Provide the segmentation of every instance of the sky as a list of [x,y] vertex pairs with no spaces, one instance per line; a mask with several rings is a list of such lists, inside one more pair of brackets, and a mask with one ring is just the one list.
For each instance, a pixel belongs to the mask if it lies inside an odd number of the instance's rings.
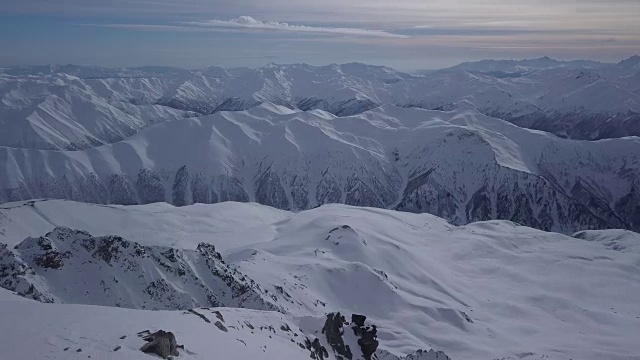
[[307,63],[318,65],[333,63],[360,62],[389,66],[402,70],[434,69],[486,58],[517,59],[547,56],[559,59],[586,59],[615,62],[640,53],[640,0],[292,0],[0,0],[0,65],[82,64],[115,67],[158,65],[188,68],[249,66],[256,67],[271,63]]

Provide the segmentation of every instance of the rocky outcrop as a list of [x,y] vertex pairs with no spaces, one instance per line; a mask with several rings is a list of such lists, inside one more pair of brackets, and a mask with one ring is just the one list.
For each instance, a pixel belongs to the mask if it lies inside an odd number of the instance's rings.
[[365,360],[371,360],[377,349],[379,344],[377,337],[377,328],[375,325],[369,326],[365,326],[366,316],[362,315],[353,314],[351,319],[351,328],[358,339],[357,342]]
[[[322,330],[328,351],[338,360],[370,360],[375,359],[398,360],[451,360],[443,352],[431,350],[427,351],[419,350],[404,357],[400,357],[378,349],[380,343],[377,337],[377,326],[367,322],[367,316],[358,314],[352,314],[349,322],[340,312],[327,314]],[[307,348],[312,352],[312,358],[322,360],[323,357],[315,355],[313,350],[312,341],[308,340]],[[322,344],[318,343],[316,347],[322,350]]]
[[278,310],[277,297],[275,299],[252,280],[226,264],[213,245],[202,243],[194,251],[166,247],[144,246],[117,236],[94,237],[86,232],[60,227],[40,238],[28,238],[11,250],[0,243],[0,286],[16,292],[26,297],[45,302],[78,303],[146,309],[188,309],[200,306],[219,306],[242,307],[266,310]]
[[145,353],[154,354],[159,356],[163,359],[169,359],[174,356],[179,356],[177,340],[174,334],[163,330],[158,331],[150,334],[143,337],[143,340],[147,342],[139,349]]
[[353,354],[351,348],[345,344],[343,337],[344,333],[343,326],[348,324],[344,316],[339,313],[331,313],[327,315],[325,323],[322,329],[322,334],[324,334],[327,342],[339,360],[346,359],[352,360]]

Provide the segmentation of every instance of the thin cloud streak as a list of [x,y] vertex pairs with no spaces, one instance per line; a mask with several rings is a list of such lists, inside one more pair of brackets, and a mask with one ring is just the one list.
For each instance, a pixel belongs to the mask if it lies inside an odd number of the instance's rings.
[[328,27],[307,26],[301,25],[294,25],[283,22],[269,21],[261,21],[248,16],[241,16],[238,19],[224,20],[192,21],[183,23],[186,25],[211,28],[215,29],[220,28],[224,29],[269,31],[303,33],[328,34],[371,37],[392,38],[408,38],[410,36],[391,33],[386,31],[356,28]]

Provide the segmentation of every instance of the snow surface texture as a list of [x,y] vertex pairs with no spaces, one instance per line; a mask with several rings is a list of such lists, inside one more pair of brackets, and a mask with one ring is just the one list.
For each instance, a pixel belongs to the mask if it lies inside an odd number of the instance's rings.
[[[175,334],[179,345],[184,345],[175,359],[200,360],[222,359],[229,360],[268,359],[297,360],[311,358],[306,344],[316,339],[327,351],[326,360],[338,359],[321,333],[322,319],[305,318],[304,321],[279,313],[235,308],[205,308],[188,311],[150,311],[80,305],[42,304],[22,298],[4,289],[0,289],[0,304],[3,310],[3,336],[0,340],[0,359],[45,359],[59,360],[82,359],[121,359],[144,360],[159,359],[138,350],[144,342],[138,334],[146,330],[169,329]],[[443,353],[432,351],[417,351],[406,357],[398,357],[380,349],[376,354],[380,360],[450,360]],[[310,326],[321,326],[305,334],[299,326],[300,322]],[[354,352],[353,360],[363,359],[359,352]],[[353,335],[345,331],[345,338],[352,341]]]
[[521,128],[505,121],[483,115],[474,110],[437,111],[384,105],[354,116],[338,117],[321,110],[298,111],[268,102],[246,111],[223,112],[201,117],[162,122],[139,132],[123,141],[80,151],[56,151],[0,147],[0,202],[39,198],[62,198],[94,203],[137,204],[168,202],[178,206],[228,201],[255,202],[286,210],[302,210],[328,203],[340,203],[436,214],[456,224],[493,219],[505,219],[536,228],[571,233],[579,230],[610,228],[640,230],[640,138],[634,137],[596,141],[567,140],[543,132]]
[[[392,359],[412,353],[407,359],[434,359],[437,353],[414,353],[418,349],[438,349],[455,359],[584,359],[639,360],[640,303],[632,300],[640,297],[640,234],[620,230],[584,231],[572,237],[537,230],[506,221],[487,221],[457,227],[436,216],[330,204],[303,212],[293,213],[255,204],[228,203],[174,207],[164,203],[139,206],[107,206],[52,200],[6,204],[0,214],[0,242],[8,245],[1,251],[13,254],[11,262],[2,257],[0,272],[15,274],[16,259],[29,266],[13,278],[26,279],[38,289],[46,289],[57,304],[38,304],[0,291],[6,330],[0,344],[0,358],[33,358],[36,351],[43,351],[55,359],[86,358],[148,358],[137,350],[142,343],[134,334],[145,329],[173,331],[187,350],[185,358],[199,359],[228,350],[226,359],[269,358],[290,359],[310,358],[304,339],[314,342],[316,336],[332,360],[336,355],[322,330],[327,313],[366,314],[368,323],[377,325],[378,359]],[[211,323],[191,312],[153,312],[141,310],[140,301],[123,304],[135,310],[75,305],[70,303],[97,304],[104,299],[81,294],[103,292],[101,283],[89,281],[78,291],[83,279],[118,278],[109,284],[111,294],[138,283],[123,281],[127,255],[120,249],[109,266],[103,256],[97,256],[79,244],[106,241],[109,234],[121,236],[130,249],[145,248],[146,259],[133,259],[142,264],[134,274],[149,278],[160,274],[186,297],[197,298],[199,289],[164,268],[153,258],[159,249],[170,247],[187,274],[201,264],[200,242],[213,244],[223,260],[211,253],[216,265],[228,267],[262,290],[258,295],[271,294],[267,300],[283,312],[242,309],[195,309]],[[358,341],[349,325],[344,325],[344,342],[354,349]],[[215,310],[220,310],[227,332],[217,327]],[[59,268],[52,268],[58,253],[63,253]],[[64,278],[65,266],[78,273]],[[88,232],[65,229],[53,230],[60,225]],[[33,237],[55,230],[45,238]],[[253,306],[231,302],[231,306]],[[121,353],[112,352],[119,345]]]
[[228,110],[245,110],[266,101],[304,110],[320,109],[340,116],[357,114],[383,104],[449,110],[468,105],[487,115],[503,118],[521,126],[547,131],[565,137],[580,139],[599,139],[640,134],[640,57],[633,57],[615,65],[584,61],[562,62],[547,58],[519,61],[483,61],[463,64],[421,76],[413,76],[388,68],[354,63],[316,67],[303,64],[287,65],[270,65],[257,69],[238,68],[234,69],[211,68],[195,70],[150,67],[130,69],[109,69],[69,65],[8,68],[0,69],[0,145],[24,148],[49,149],[83,149],[123,139],[145,127],[158,122]]

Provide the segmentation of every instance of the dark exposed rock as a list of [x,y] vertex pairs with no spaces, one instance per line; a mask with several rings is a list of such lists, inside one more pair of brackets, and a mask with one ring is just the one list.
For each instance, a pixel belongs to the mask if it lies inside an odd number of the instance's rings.
[[324,334],[327,342],[336,354],[347,359],[352,359],[353,355],[349,346],[344,343],[343,334],[344,334],[343,327],[346,323],[345,317],[338,313],[331,313],[327,315],[325,323],[322,329],[322,334]]
[[221,323],[223,322],[217,321],[216,321],[214,324],[217,328],[221,330],[221,331],[228,332],[228,329],[224,326],[225,325]]
[[383,203],[374,190],[357,177],[353,177],[348,180],[347,189],[347,193],[345,199],[345,204],[357,206],[374,207],[384,207]]
[[290,203],[287,195],[283,187],[279,177],[276,173],[272,172],[269,166],[258,178],[255,183],[256,189],[256,199],[259,203],[281,209],[288,210],[290,209]]
[[109,177],[108,183],[109,199],[110,203],[126,205],[133,205],[138,203],[135,193],[131,187],[128,180],[124,174],[114,174]]
[[[194,203],[203,203],[207,204],[210,203],[217,202],[217,195],[214,190],[213,193],[210,189],[211,185],[209,180],[205,176],[198,174],[194,175],[191,183],[192,201]],[[211,195],[215,195],[215,201],[211,200]]]
[[159,202],[163,202],[166,200],[165,195],[165,187],[159,175],[149,169],[143,169],[138,174],[136,182],[136,189],[141,203],[143,204]]
[[172,332],[167,332],[162,329],[143,338],[147,343],[143,345],[140,349],[142,352],[155,354],[159,356],[164,359],[168,359],[172,356],[178,356],[179,354],[177,350],[178,345],[175,336]]
[[176,172],[173,183],[172,192],[172,201],[173,205],[178,206],[184,206],[189,204],[191,199],[189,197],[189,180],[190,176],[188,171],[186,165],[179,168]]
[[216,317],[222,322],[224,323],[224,318],[222,314],[218,311],[215,311],[213,312]]
[[316,188],[316,200],[318,204],[340,203],[342,200],[342,191],[334,178],[330,176],[328,176],[326,170]]
[[629,193],[618,200],[615,204],[615,211],[619,214],[627,214],[627,219],[630,223],[630,227],[634,229],[640,229],[640,190],[639,192],[634,184],[631,188]]
[[[89,233],[65,228],[57,228],[41,238],[28,238],[11,250],[5,244],[0,244],[0,285],[23,296],[45,302],[80,302],[88,304],[151,309],[190,309],[201,306],[228,306],[253,308],[263,310],[278,310],[277,296],[265,293],[255,282],[226,264],[212,244],[200,244],[196,250],[188,250],[154,246],[143,246],[116,236],[92,237]],[[74,286],[47,286],[51,276],[71,281],[75,284],[85,284],[82,292],[73,291]],[[141,291],[133,293],[123,286],[137,286]],[[189,293],[183,290],[184,286],[190,288]],[[54,268],[59,275],[51,274]]]
[[301,344],[298,345],[302,348],[305,348],[310,351],[310,358],[316,360],[323,360],[324,358],[328,358],[328,353],[325,347],[321,345],[321,344],[318,338],[316,338],[312,341],[307,338],[306,337],[304,346]]
[[354,324],[359,327],[363,327],[366,320],[366,316],[362,315],[354,314],[352,314],[351,319],[352,324]]
[[189,309],[188,312],[195,315],[199,317],[207,323],[208,323],[212,322],[204,315],[198,312],[193,309]]
[[492,219],[491,206],[491,201],[485,185],[485,187],[483,187],[474,194],[470,200],[466,205],[467,219],[474,221],[484,221]]
[[238,178],[232,176],[226,175],[221,175],[217,177],[217,182],[219,186],[219,201],[222,202],[228,201],[245,202],[249,202],[249,197],[243,186],[241,182]]
[[444,352],[431,350],[427,351],[423,350],[419,350],[415,352],[404,357],[403,360],[451,360],[451,358],[447,356]]

